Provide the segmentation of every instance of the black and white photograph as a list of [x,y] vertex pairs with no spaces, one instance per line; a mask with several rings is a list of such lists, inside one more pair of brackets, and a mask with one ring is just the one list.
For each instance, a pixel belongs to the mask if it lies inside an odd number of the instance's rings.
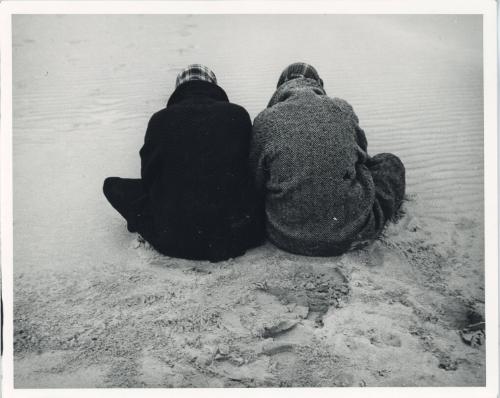
[[11,380],[15,391],[58,389],[176,389],[325,387],[367,389],[371,387],[480,387],[486,390],[489,371],[498,371],[497,302],[486,280],[497,279],[496,246],[487,245],[488,220],[496,227],[496,158],[487,160],[488,143],[496,145],[496,132],[487,121],[485,50],[485,12],[381,13],[300,12],[286,1],[280,12],[252,11],[226,13],[213,11],[208,0],[200,13],[181,6],[173,12],[117,12],[82,12],[30,12],[10,11],[11,91],[6,91],[2,73],[2,101],[9,101],[11,126],[9,137],[10,162],[3,158],[2,203],[2,277],[7,329],[3,349],[12,356]]

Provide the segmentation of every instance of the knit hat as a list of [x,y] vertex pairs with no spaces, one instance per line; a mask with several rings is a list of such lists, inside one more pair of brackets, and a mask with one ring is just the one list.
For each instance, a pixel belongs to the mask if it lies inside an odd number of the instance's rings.
[[181,71],[178,75],[176,79],[176,87],[188,81],[195,80],[200,80],[207,81],[214,84],[217,84],[217,80],[215,75],[210,69],[203,65],[199,64],[191,64]]
[[323,87],[323,82],[315,68],[307,63],[298,62],[290,65],[283,70],[278,81],[277,87],[281,86],[284,82],[297,78],[307,78],[316,80]]

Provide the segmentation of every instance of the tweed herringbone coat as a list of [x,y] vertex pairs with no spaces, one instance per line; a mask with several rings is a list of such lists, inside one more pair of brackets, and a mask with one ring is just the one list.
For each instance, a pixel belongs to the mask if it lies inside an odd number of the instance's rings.
[[[297,78],[282,84],[273,95],[266,109],[255,118],[253,128],[250,161],[258,189],[265,198],[266,226],[268,238],[278,247],[294,253],[317,256],[338,255],[359,244],[363,244],[379,235],[387,219],[393,215],[401,202],[404,192],[404,168],[400,160],[393,155],[385,154],[370,158],[367,153],[367,139],[352,108],[345,100],[327,97],[324,89],[315,79]],[[376,186],[370,167],[375,163],[381,171],[377,177],[382,183]]]

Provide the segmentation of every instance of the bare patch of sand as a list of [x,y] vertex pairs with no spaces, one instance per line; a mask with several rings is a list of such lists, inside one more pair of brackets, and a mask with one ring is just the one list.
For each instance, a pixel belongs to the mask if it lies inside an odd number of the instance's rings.
[[[459,331],[470,323],[473,311],[480,312],[484,301],[480,288],[473,294],[467,289],[451,288],[447,276],[466,273],[471,255],[480,263],[480,253],[471,253],[465,244],[453,248],[454,257],[445,256],[436,249],[439,239],[454,239],[431,232],[413,216],[411,203],[405,207],[408,214],[398,223],[389,226],[383,239],[366,249],[336,258],[306,258],[285,253],[269,245],[252,251],[242,258],[216,264],[192,262],[166,258],[143,246],[128,249],[132,260],[127,264],[108,264],[104,267],[89,269],[84,274],[68,271],[42,275],[28,283],[29,274],[18,273],[15,323],[16,383],[17,387],[37,385],[68,386],[84,374],[88,385],[116,387],[328,386],[397,386],[484,385],[484,348],[467,346],[460,338]],[[70,377],[61,385],[62,374]]]

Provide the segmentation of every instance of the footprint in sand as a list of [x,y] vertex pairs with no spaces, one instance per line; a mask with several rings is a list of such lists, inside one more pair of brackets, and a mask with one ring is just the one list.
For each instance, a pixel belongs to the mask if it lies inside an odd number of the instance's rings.
[[379,347],[384,346],[401,347],[402,345],[401,339],[398,335],[391,333],[383,332],[379,333],[374,329],[370,329],[368,332],[369,339],[371,344]]
[[275,296],[284,304],[294,303],[301,310],[305,307],[305,311],[300,311],[304,315],[315,313],[317,316],[316,321],[322,325],[322,317],[327,312],[330,307],[340,307],[347,298],[350,290],[347,278],[338,268],[329,269],[321,268],[309,267],[293,275],[291,282],[291,286],[280,286],[276,283],[271,285],[266,282],[258,284],[258,289]]

